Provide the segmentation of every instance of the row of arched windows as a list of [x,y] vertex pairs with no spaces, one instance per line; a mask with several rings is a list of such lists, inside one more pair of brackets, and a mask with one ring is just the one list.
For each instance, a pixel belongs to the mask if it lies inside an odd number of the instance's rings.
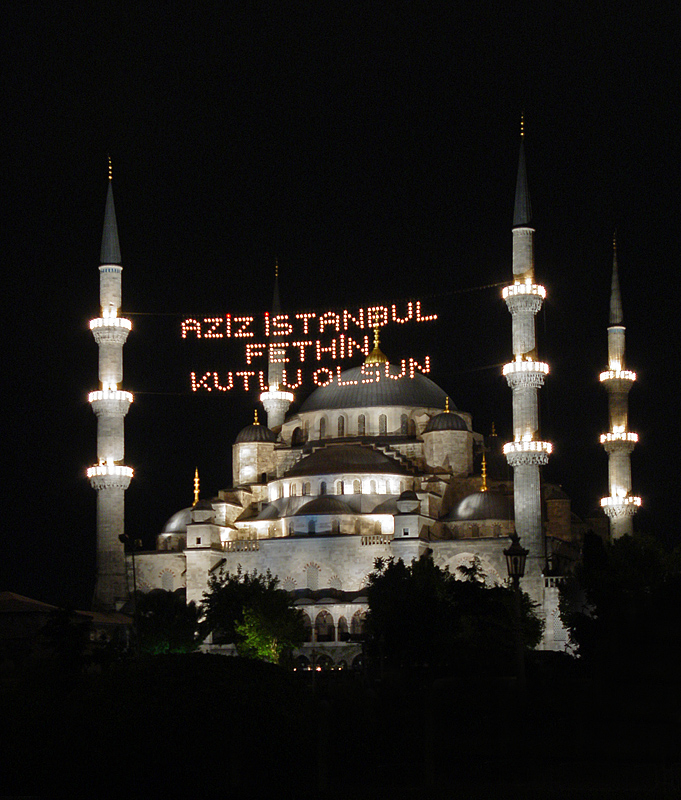
[[[415,435],[416,431],[415,422],[404,412],[400,418],[399,434],[404,435]],[[347,418],[343,415],[337,416],[335,436],[341,438],[351,435]],[[319,439],[325,439],[333,436],[329,428],[329,424],[326,416],[322,416],[319,420]],[[367,435],[367,420],[365,414],[359,414],[356,423],[356,435],[361,436]],[[378,419],[378,435],[383,436],[388,434],[388,419],[386,414],[379,414]],[[309,440],[309,421],[304,422],[304,439]]]
[[[366,612],[362,610],[356,611],[350,620],[349,626],[345,616],[340,616],[336,627],[332,615],[326,610],[322,610],[316,615],[314,626],[314,641],[319,642],[347,641],[352,637],[360,638],[364,633]],[[311,618],[307,613],[303,611],[303,621],[306,632],[305,641],[312,642],[313,628]]]
[[[326,495],[333,492],[328,491],[331,487],[336,495],[357,494],[363,493],[363,481],[357,478],[350,480],[338,480],[330,487],[328,481],[321,481],[319,485],[319,495]],[[400,493],[406,490],[408,484],[404,481],[388,480],[384,487],[379,485],[375,479],[371,479],[364,486],[364,490],[371,494],[384,493]],[[289,484],[289,492],[291,497],[312,495],[312,482],[303,482],[302,484],[294,483]],[[280,484],[271,489],[270,499],[280,499],[284,497],[284,485]]]

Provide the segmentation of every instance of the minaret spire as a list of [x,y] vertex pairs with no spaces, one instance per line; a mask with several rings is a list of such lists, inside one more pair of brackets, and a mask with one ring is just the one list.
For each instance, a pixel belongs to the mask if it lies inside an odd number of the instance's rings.
[[536,284],[534,278],[533,234],[525,161],[524,138],[524,126],[521,122],[521,137],[512,234],[513,238],[513,284],[504,289],[502,295],[512,316],[513,361],[504,366],[503,372],[512,391],[514,440],[504,445],[504,453],[510,466],[514,468],[514,508],[516,533],[529,552],[527,563],[527,578],[537,583],[535,595],[543,591],[541,576],[545,561],[545,546],[541,517],[540,478],[539,467],[547,463],[553,446],[540,438],[538,393],[549,370],[548,365],[538,360],[535,333],[535,316],[540,309],[546,294],[544,287]]
[[618,273],[616,239],[613,235],[613,259],[608,336],[608,370],[600,374],[600,380],[608,392],[610,430],[599,438],[608,455],[609,496],[602,498],[601,505],[610,520],[610,531],[612,540],[633,533],[633,516],[641,503],[641,498],[630,494],[632,488],[630,456],[638,439],[637,434],[628,430],[628,394],[636,378],[636,373],[625,369],[625,331]]
[[93,605],[94,609],[113,610],[127,599],[128,593],[124,547],[120,538],[124,533],[124,492],[128,487],[134,471],[123,464],[124,452],[124,418],[133,399],[132,394],[118,389],[122,376],[122,349],[131,328],[130,321],[118,316],[121,305],[121,259],[114,205],[111,175],[111,163],[109,159],[109,175],[100,261],[100,294],[101,316],[89,323],[99,350],[99,370],[100,390],[89,393],[89,401],[97,418],[97,447],[98,463],[86,471],[92,487],[97,491],[97,576]]
[[276,261],[271,320],[270,325],[268,367],[268,390],[260,395],[260,399],[268,415],[268,427],[273,430],[282,426],[285,416],[294,398],[291,392],[284,391],[285,381],[284,365],[285,361],[285,342],[278,340],[274,322],[281,313],[281,308],[279,290],[279,272],[278,261]]

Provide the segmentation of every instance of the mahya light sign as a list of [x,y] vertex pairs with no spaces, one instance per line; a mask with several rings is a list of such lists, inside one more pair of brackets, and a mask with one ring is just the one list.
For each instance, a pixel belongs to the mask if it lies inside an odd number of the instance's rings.
[[[187,340],[230,341],[239,345],[245,366],[256,368],[220,371],[190,372],[191,391],[226,392],[236,389],[266,391],[269,364],[280,365],[281,380],[277,388],[288,391],[300,388],[303,382],[303,363],[315,386],[326,386],[335,379],[341,386],[349,382],[342,380],[340,362],[360,356],[366,358],[371,350],[369,333],[361,333],[390,325],[418,324],[437,321],[437,314],[425,314],[420,299],[397,304],[331,311],[272,315],[266,312],[251,316],[236,316],[228,313],[221,317],[185,318],[181,324],[181,338]],[[368,365],[362,375],[362,383],[413,378],[416,371],[430,372],[430,358],[426,356],[419,361],[411,357],[403,359],[397,369],[391,369],[388,363]]]

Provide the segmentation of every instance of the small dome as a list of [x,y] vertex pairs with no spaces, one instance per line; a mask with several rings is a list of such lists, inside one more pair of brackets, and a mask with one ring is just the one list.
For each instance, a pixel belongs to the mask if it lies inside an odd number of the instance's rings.
[[350,473],[356,474],[369,473],[406,474],[406,470],[403,464],[372,448],[358,445],[329,445],[313,452],[296,463],[285,473],[285,478],[312,475],[326,475]]
[[353,513],[349,505],[345,502],[331,495],[323,495],[312,500],[304,505],[296,512],[295,516],[301,516],[317,514],[351,514]]
[[267,426],[254,423],[243,428],[236,437],[236,443],[258,442],[267,443],[275,443],[277,440],[277,435],[271,430]]
[[187,525],[192,522],[192,507],[188,507],[177,512],[168,519],[163,528],[162,533],[186,533]]
[[489,490],[476,492],[464,498],[444,517],[444,521],[478,521],[495,519],[512,520],[514,515],[513,502],[512,496]]
[[468,428],[464,419],[456,413],[450,412],[443,412],[431,418],[424,429],[424,433],[439,431],[467,431]]

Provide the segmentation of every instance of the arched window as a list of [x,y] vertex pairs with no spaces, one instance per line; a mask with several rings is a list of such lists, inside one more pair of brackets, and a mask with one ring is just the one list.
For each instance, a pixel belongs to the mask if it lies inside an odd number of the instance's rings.
[[315,564],[309,564],[306,571],[307,579],[307,588],[313,591],[317,590],[319,586],[319,578],[320,568]]
[[320,484],[320,495],[326,495],[327,493],[327,485],[326,481],[322,481]]
[[340,532],[340,522],[338,518],[333,518],[331,524],[331,528],[332,534],[334,534],[338,535]]
[[324,439],[326,436],[326,419],[327,418],[323,417],[320,420],[319,425],[320,435],[320,439]]
[[347,641],[349,638],[349,633],[347,621],[345,617],[341,616],[338,622],[338,641]]
[[408,431],[409,435],[414,436],[416,435],[416,427],[414,419],[410,419],[408,423]]
[[377,488],[376,481],[371,479],[370,484],[370,493],[372,494],[376,494],[377,492]]
[[345,420],[343,416],[338,416],[337,427],[338,437],[341,438],[345,436]]
[[311,491],[311,485],[308,481],[303,484],[302,494],[305,495],[309,495]]
[[335,634],[333,619],[330,613],[325,610],[321,610],[317,616],[315,623],[315,639],[319,642],[329,642],[334,641],[334,632]]
[[379,416],[379,435],[387,435],[387,417],[384,413]]
[[340,495],[344,494],[344,482],[341,480],[336,482],[336,495]]
[[297,496],[298,492],[298,488],[297,484],[291,484],[290,489],[290,495],[293,497]]
[[313,536],[316,532],[316,520],[314,519],[309,519],[308,522],[308,534]]
[[407,414],[402,414],[401,417],[401,434],[406,435],[408,432],[408,418]]
[[363,437],[366,433],[366,418],[364,414],[359,414],[357,423],[358,427],[358,435]]
[[305,632],[305,637],[304,641],[308,642],[312,642],[312,624],[311,620],[309,616],[306,612],[302,612],[302,619]]
[[355,479],[353,483],[353,492],[356,494],[361,494],[361,482],[359,479]]
[[364,634],[365,616],[365,612],[358,610],[353,616],[351,620],[350,632],[352,636],[360,637]]

